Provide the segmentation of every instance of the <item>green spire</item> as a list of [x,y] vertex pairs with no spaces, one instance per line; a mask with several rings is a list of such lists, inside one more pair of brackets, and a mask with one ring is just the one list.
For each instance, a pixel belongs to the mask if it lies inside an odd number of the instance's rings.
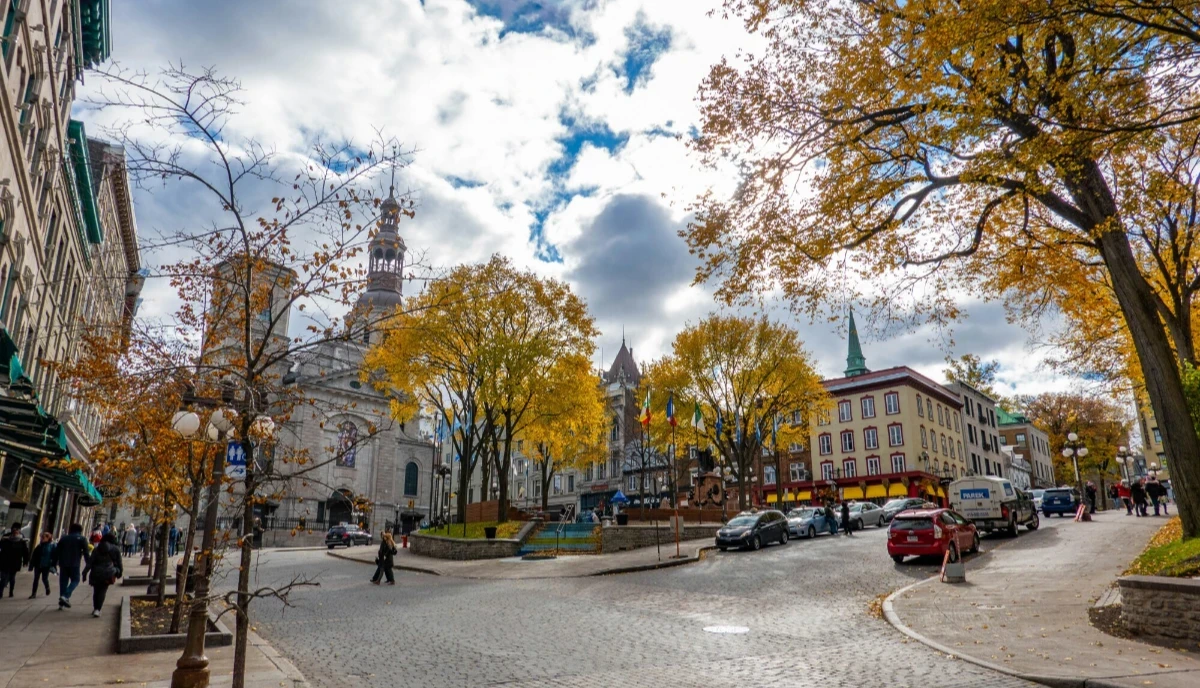
[[845,376],[850,377],[861,375],[870,372],[865,365],[865,358],[862,351],[853,315],[852,307],[849,312],[848,325],[848,344],[847,367],[844,372]]

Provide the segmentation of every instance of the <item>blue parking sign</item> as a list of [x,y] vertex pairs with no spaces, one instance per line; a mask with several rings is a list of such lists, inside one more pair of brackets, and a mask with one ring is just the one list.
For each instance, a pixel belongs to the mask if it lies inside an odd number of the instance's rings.
[[244,480],[246,476],[246,470],[247,464],[245,452],[240,441],[235,440],[228,443],[227,447],[225,472],[226,476],[234,480]]

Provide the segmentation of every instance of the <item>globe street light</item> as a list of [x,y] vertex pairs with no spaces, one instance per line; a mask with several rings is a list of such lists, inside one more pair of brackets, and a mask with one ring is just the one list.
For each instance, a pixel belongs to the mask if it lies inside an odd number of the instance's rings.
[[1117,448],[1116,456],[1122,468],[1124,479],[1127,484],[1130,482],[1129,463],[1132,459],[1132,455],[1126,446],[1122,445]]
[[1081,520],[1090,521],[1089,509],[1084,501],[1084,491],[1078,463],[1079,458],[1085,457],[1088,453],[1088,449],[1082,445],[1077,434],[1073,432],[1067,434],[1067,440],[1061,455],[1072,460],[1076,479],[1076,485],[1081,501],[1086,506],[1083,510]]

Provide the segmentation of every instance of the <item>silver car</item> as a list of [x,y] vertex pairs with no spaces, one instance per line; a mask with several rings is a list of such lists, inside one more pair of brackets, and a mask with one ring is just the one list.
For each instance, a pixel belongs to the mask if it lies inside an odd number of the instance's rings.
[[832,533],[830,524],[825,517],[823,507],[801,507],[790,511],[787,515],[789,533],[795,537],[806,537],[811,538],[821,533]]
[[865,526],[870,525],[881,527],[886,525],[883,508],[873,503],[867,502],[858,502],[850,504],[850,521],[856,530],[862,530]]

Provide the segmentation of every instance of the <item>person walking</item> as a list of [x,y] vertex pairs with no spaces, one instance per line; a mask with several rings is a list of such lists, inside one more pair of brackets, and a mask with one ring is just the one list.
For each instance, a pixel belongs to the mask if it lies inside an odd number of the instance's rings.
[[102,528],[98,526],[94,528],[89,539],[90,544],[95,545],[100,542],[104,534],[108,529],[108,523]]
[[1094,514],[1096,513],[1097,496],[1097,489],[1095,484],[1090,480],[1086,482],[1085,492],[1089,507],[1089,513]]
[[1159,481],[1155,477],[1151,477],[1146,484],[1146,491],[1147,497],[1153,506],[1155,516],[1160,516],[1160,502],[1165,496],[1166,492]]
[[0,598],[7,586],[9,598],[13,597],[17,572],[29,563],[30,551],[27,542],[21,533],[21,523],[12,523],[9,533],[0,539]]
[[381,577],[386,576],[388,586],[395,584],[393,569],[394,563],[394,556],[398,553],[391,531],[385,531],[382,535],[382,539],[376,559],[377,568],[371,580],[372,584],[379,585]]
[[149,526],[141,526],[138,531],[137,549],[135,551],[135,555],[139,554],[143,556],[147,556],[149,549]]
[[843,501],[841,508],[841,523],[845,536],[852,536],[852,526],[850,520],[850,513],[849,502]]
[[59,609],[70,608],[70,598],[80,581],[81,573],[81,560],[86,563],[89,559],[89,544],[82,534],[83,529],[81,524],[73,523],[69,528],[69,533],[60,539],[55,550],[55,556],[59,574]]
[[1121,480],[1117,489],[1118,497],[1127,510],[1127,515],[1133,515],[1133,504],[1131,496],[1131,489],[1126,480]]
[[41,536],[41,542],[34,548],[30,557],[29,570],[34,572],[32,591],[29,599],[36,599],[39,579],[40,579],[44,587],[46,596],[50,595],[49,575],[55,568],[56,561],[55,557],[56,551],[56,545],[50,532],[44,532]]
[[92,554],[84,574],[93,589],[93,610],[92,615],[95,619],[100,617],[108,588],[123,576],[122,553],[116,542],[116,538],[110,533],[104,537]]
[[1171,500],[1173,493],[1170,480],[1160,481],[1163,491],[1162,502],[1163,512],[1165,516],[1169,516],[1168,504]]
[[138,534],[136,529],[132,524],[128,524],[122,534],[122,555],[128,557],[133,556],[138,540]]
[[1143,479],[1139,478],[1131,485],[1131,498],[1135,506],[1136,516],[1141,517],[1147,515],[1146,500],[1146,493]]
[[837,520],[831,507],[828,503],[826,503],[823,512],[826,522],[828,531],[832,535],[837,535]]
[[172,524],[168,536],[168,556],[172,557],[176,556],[180,531],[175,524]]

